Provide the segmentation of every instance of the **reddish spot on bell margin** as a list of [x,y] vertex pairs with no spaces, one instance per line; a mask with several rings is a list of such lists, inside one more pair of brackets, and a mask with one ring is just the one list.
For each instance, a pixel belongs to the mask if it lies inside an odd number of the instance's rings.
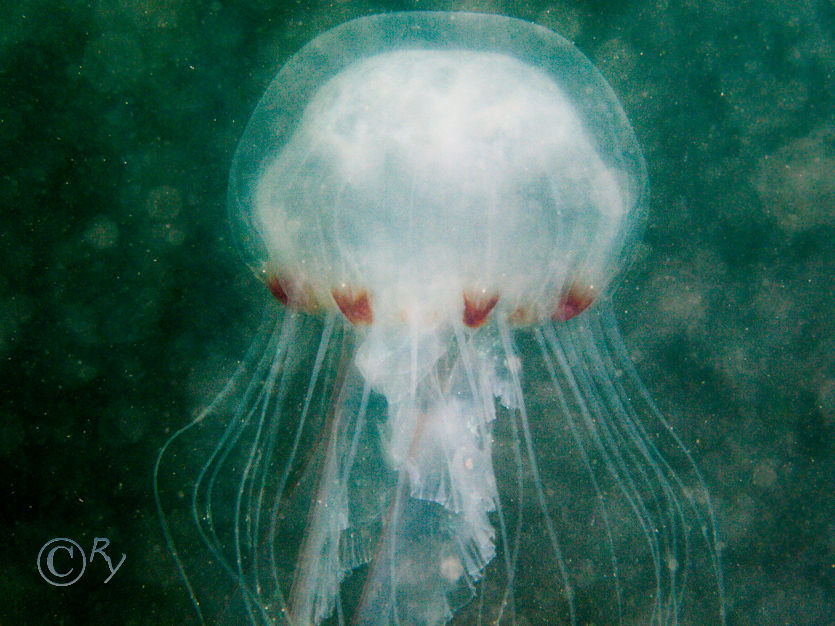
[[278,301],[284,305],[294,309],[310,313],[316,311],[317,307],[312,295],[307,287],[287,278],[283,278],[273,275],[265,282],[270,292]]
[[282,304],[286,306],[289,302],[289,296],[282,285],[280,280],[275,275],[267,281],[267,286],[271,294]]
[[363,290],[355,293],[350,287],[338,289],[336,288],[332,289],[332,295],[338,307],[351,324],[357,326],[370,325],[373,321],[373,314],[369,298],[367,292]]
[[476,296],[465,293],[463,294],[464,302],[463,323],[470,328],[478,328],[485,323],[489,314],[495,306],[499,298],[499,294],[484,294]]
[[577,284],[573,285],[561,295],[559,302],[551,318],[556,321],[565,321],[569,320],[583,312],[594,300],[596,295],[594,289],[579,287]]

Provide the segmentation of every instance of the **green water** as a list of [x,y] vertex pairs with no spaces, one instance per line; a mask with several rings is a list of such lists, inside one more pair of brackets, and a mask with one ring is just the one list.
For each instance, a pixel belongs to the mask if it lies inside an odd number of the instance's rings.
[[[162,539],[150,487],[155,454],[168,435],[216,393],[244,353],[267,297],[237,258],[226,224],[226,179],[232,153],[250,112],[282,61],[315,35],[350,18],[382,11],[410,9],[465,9],[496,12],[540,23],[570,38],[601,69],[623,103],[647,158],[652,195],[648,232],[615,300],[623,334],[647,385],[697,459],[713,496],[723,542],[729,624],[815,626],[835,623],[835,325],[832,269],[835,265],[835,15],[830,2],[591,2],[367,3],[157,2],[32,2],[0,4],[0,363],[0,473],[3,483],[0,624],[194,624],[197,620]],[[48,586],[35,567],[39,550],[52,537],[71,537],[89,553],[96,537],[108,537],[114,566],[124,552],[126,561],[106,585],[107,563],[95,557],[78,583],[64,587]]]

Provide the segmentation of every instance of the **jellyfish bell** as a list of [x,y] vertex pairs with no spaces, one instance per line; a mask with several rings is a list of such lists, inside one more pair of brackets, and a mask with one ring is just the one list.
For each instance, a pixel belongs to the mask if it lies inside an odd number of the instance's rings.
[[721,571],[712,505],[690,455],[646,394],[618,335],[609,298],[644,222],[647,193],[646,169],[635,135],[613,91],[592,64],[564,38],[536,25],[494,15],[459,13],[397,13],[357,19],[320,35],[285,63],[254,111],[234,155],[228,197],[233,227],[248,262],[281,306],[273,331],[266,330],[222,395],[164,446],[156,471],[159,478],[166,458],[183,458],[199,436],[216,438],[189,478],[177,478],[190,494],[197,542],[169,523],[158,488],[164,530],[202,620],[205,610],[190,551],[202,544],[235,586],[240,610],[257,624],[441,625],[456,620],[498,623],[676,623],[685,609],[724,620]]
[[458,14],[411,14],[407,17],[373,17],[353,22],[320,36],[283,67],[253,114],[233,165],[230,189],[232,217],[253,266],[263,273],[280,297],[303,309],[341,309],[352,322],[427,326],[467,315],[480,322],[494,297],[505,316],[530,324],[551,317],[564,318],[577,302],[590,302],[620,268],[625,243],[640,224],[647,180],[640,150],[618,101],[604,79],[571,44],[542,28],[497,16]]

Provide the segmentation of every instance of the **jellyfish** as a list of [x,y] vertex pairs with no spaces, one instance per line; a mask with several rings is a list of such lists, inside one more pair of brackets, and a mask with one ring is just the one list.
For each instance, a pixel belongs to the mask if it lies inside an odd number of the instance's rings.
[[447,624],[634,624],[725,623],[723,584],[714,508],[692,456],[642,385],[617,329],[611,295],[643,229],[648,199],[646,167],[636,137],[615,94],[597,69],[569,41],[538,25],[488,14],[417,12],[371,16],[349,22],[318,36],[285,63],[257,106],[238,145],[230,173],[229,202],[233,230],[248,263],[271,296],[270,312],[247,356],[218,397],[166,443],[157,460],[155,492],[165,535],[201,622],[275,625],[436,626]]

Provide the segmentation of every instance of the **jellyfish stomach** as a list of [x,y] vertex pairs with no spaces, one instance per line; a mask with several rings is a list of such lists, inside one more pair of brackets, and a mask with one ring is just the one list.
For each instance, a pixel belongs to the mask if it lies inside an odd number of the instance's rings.
[[336,608],[341,584],[351,571],[367,564],[363,588],[351,622],[356,626],[439,626],[449,621],[455,611],[474,596],[475,587],[495,553],[495,532],[489,516],[499,505],[492,459],[492,425],[495,419],[495,400],[503,386],[490,348],[490,331],[485,328],[464,337],[464,332],[390,333],[374,329],[365,336],[355,356],[354,364],[340,391],[322,453],[323,460],[290,595],[290,623],[296,626],[319,624]]
[[471,598],[484,569],[495,555],[495,532],[487,515],[497,507],[497,492],[491,459],[489,434],[471,428],[473,407],[456,400],[423,411],[413,406],[400,407],[395,419],[404,427],[412,430],[407,457],[398,458],[395,450],[389,450],[394,466],[398,468],[396,488],[385,519],[354,623],[363,626],[395,624],[434,625],[446,623],[460,606]]
[[379,426],[380,441],[388,467],[396,471],[396,484],[383,523],[375,553],[354,620],[355,625],[374,626],[392,624],[436,625],[446,623],[458,608],[473,597],[475,586],[495,554],[495,530],[488,516],[499,504],[492,459],[492,424],[495,418],[494,398],[497,394],[497,378],[489,351],[482,350],[472,338],[488,332],[467,336],[438,333],[385,343],[392,349],[383,360],[367,360],[374,347],[359,350],[358,365],[368,380],[387,397],[387,420]]

